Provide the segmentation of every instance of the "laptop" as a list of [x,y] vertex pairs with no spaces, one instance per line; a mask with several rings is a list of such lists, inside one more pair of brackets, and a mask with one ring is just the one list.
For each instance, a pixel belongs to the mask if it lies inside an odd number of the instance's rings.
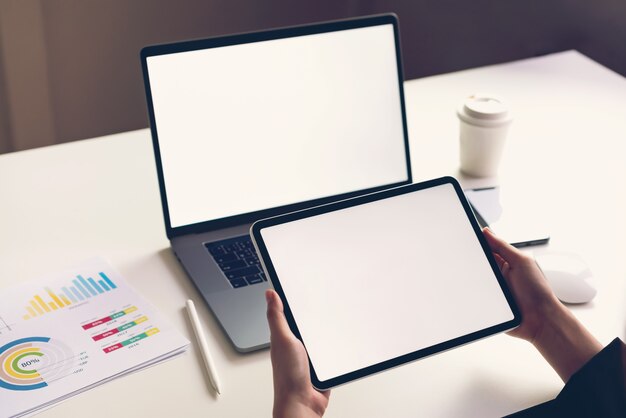
[[403,92],[403,81],[397,17],[390,14],[147,47],[140,52],[166,233],[174,253],[236,349],[243,353],[269,346],[269,334],[264,293],[269,286],[249,237],[249,228],[256,220],[412,183]]

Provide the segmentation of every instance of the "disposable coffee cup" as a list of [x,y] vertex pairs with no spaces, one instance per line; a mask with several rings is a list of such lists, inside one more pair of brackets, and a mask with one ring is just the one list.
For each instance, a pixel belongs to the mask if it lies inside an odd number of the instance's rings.
[[460,122],[460,165],[461,171],[471,176],[480,177],[496,176],[505,144],[508,130],[512,120],[509,110],[505,103],[497,96],[486,94],[474,94],[467,98],[457,111]]

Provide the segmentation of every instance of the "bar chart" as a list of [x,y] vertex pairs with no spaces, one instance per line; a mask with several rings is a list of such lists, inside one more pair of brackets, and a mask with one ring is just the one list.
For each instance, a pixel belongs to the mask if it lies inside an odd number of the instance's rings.
[[[25,282],[0,291],[0,417],[17,417],[28,416],[105,382],[159,363],[183,352],[189,344],[158,310],[131,288],[126,280],[103,259],[93,258],[63,271],[47,273],[38,279]],[[101,398],[95,407],[102,408],[116,400]],[[68,416],[89,415],[89,410],[70,411]]]
[[104,353],[110,353],[119,349],[126,347],[133,348],[131,347],[136,346],[139,341],[149,337],[160,332],[158,328],[151,328],[146,331],[136,335],[130,338],[125,340],[103,348]]
[[131,305],[102,317],[85,322],[81,326],[84,331],[90,332],[90,336],[93,341],[102,343],[101,348],[104,353],[110,353],[124,347],[132,348],[138,344],[138,342],[148,337],[159,333],[159,329],[148,322],[148,316],[138,311],[137,307]]
[[49,287],[44,287],[42,292],[33,296],[25,307],[26,312],[21,318],[27,320],[53,312],[70,306],[74,304],[78,304],[90,299],[112,291],[118,287],[104,272],[99,272],[97,281],[91,277],[86,278],[81,275],[77,275],[74,279],[69,280],[66,285],[54,290]]

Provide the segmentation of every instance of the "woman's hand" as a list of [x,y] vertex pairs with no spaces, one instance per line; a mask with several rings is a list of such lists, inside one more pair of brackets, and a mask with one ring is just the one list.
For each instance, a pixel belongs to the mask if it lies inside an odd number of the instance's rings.
[[310,378],[309,364],[307,355],[303,345],[292,333],[284,315],[282,302],[276,292],[272,290],[266,290],[267,306],[267,317],[271,334],[270,339],[274,386],[274,407],[273,414],[275,418],[290,417],[322,417],[328,405],[330,391],[320,392],[313,388]]
[[496,236],[490,229],[486,228],[482,231],[492,250],[497,263],[513,294],[522,315],[522,324],[508,333],[513,336],[525,339],[532,343],[565,382],[588,361],[602,350],[602,346],[560,301],[556,298],[542,272],[532,257],[527,255]]
[[532,343],[542,334],[547,318],[559,313],[563,308],[551,289],[543,273],[532,257],[522,252],[495,235],[488,227],[482,231],[492,250],[497,263],[513,294],[523,317],[522,325],[508,333],[513,336],[524,339]]

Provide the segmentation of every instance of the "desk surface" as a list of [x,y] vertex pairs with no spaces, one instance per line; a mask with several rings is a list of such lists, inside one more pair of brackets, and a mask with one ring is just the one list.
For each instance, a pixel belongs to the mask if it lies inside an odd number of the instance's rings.
[[[588,261],[595,275],[599,294],[592,303],[571,309],[604,345],[617,336],[626,337],[626,160],[626,79],[573,51],[553,55],[405,82],[405,91],[413,169],[416,181],[443,175],[456,175],[467,188],[497,184],[511,189],[530,191],[549,222],[553,248],[575,251]],[[222,381],[223,394],[218,400],[209,388],[199,351],[183,308],[186,298],[201,299],[169,249],[164,229],[149,130],[143,130],[0,156],[0,289],[54,270],[60,270],[98,254],[108,259],[138,291],[155,304],[193,343],[187,355],[99,387],[47,411],[42,416],[73,416],[76,411],[88,411],[91,417],[130,416],[270,416],[272,403],[272,376],[268,350],[242,355],[235,353],[204,304],[197,304]],[[429,416],[500,416],[552,398],[563,387],[559,378],[531,345],[503,334],[334,389],[326,416]],[[458,124],[454,110],[463,97],[477,91],[496,92],[509,101],[515,119],[509,134],[499,178],[477,180],[458,175]]]

